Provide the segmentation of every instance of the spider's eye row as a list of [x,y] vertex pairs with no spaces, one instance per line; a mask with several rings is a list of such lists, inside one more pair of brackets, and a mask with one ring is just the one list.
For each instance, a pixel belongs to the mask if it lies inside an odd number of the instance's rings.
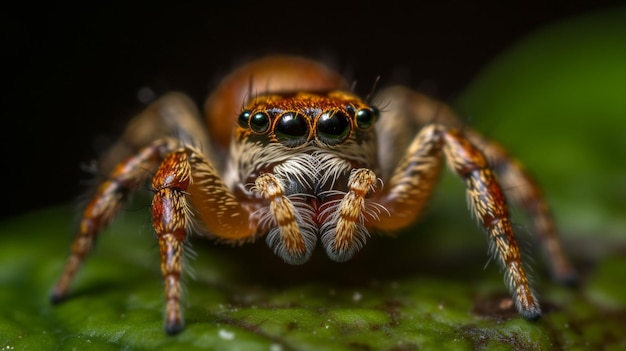
[[275,125],[275,132],[277,139],[287,145],[294,146],[304,143],[308,139],[309,131],[308,124],[304,115],[298,112],[286,112],[280,116]]
[[244,110],[239,116],[238,121],[239,125],[245,128],[249,128],[258,133],[262,133],[266,132],[269,128],[270,123],[270,119],[268,115],[264,112],[257,112],[253,114],[250,110]]
[[[257,134],[267,133],[271,129],[271,134],[282,144],[293,147],[306,143],[312,132],[319,141],[328,145],[338,145],[347,139],[355,125],[360,129],[367,129],[375,123],[379,115],[378,109],[374,107],[366,107],[357,109],[352,105],[346,105],[344,109],[329,109],[318,115],[314,128],[305,113],[298,111],[286,111],[272,119],[266,111],[243,110],[238,117],[238,123],[242,128],[246,128]],[[311,127],[315,129],[313,133]]]
[[356,116],[356,122],[358,127],[362,129],[369,128],[378,118],[379,114],[379,110],[373,106],[368,108],[364,108],[357,111]]
[[348,116],[343,111],[326,111],[319,116],[317,123],[317,135],[320,140],[325,143],[331,145],[337,144],[342,142],[346,139],[350,132],[350,121]]

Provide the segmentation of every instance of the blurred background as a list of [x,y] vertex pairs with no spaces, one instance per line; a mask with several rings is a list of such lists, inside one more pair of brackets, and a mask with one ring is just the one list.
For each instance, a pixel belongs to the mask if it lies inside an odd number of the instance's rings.
[[76,5],[38,4],[28,1],[3,10],[2,29],[3,94],[0,114],[4,122],[2,177],[4,184],[2,218],[53,205],[71,202],[84,191],[83,183],[91,177],[80,168],[104,150],[122,130],[126,122],[144,106],[142,91],[158,95],[170,90],[184,91],[200,105],[222,76],[250,57],[278,52],[303,54],[329,61],[357,83],[357,89],[367,92],[378,75],[382,84],[401,83],[448,101],[453,101],[491,61],[519,40],[545,25],[570,17],[610,8],[621,1],[568,1],[503,3],[499,5],[478,6],[470,2],[452,1],[411,3],[378,2],[374,6],[362,3],[340,9],[330,2],[283,3],[275,6],[262,2],[239,1],[232,5],[215,5],[207,1],[194,1],[176,4],[157,1]]

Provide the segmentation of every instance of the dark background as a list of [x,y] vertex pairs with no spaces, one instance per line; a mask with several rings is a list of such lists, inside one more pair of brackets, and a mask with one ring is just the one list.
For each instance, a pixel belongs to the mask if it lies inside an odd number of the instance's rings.
[[71,202],[84,191],[84,183],[90,176],[80,168],[99,154],[121,131],[126,121],[143,107],[137,92],[146,86],[158,95],[171,89],[186,92],[200,105],[219,79],[240,62],[255,55],[281,52],[304,54],[332,62],[366,91],[379,75],[382,85],[399,82],[449,101],[453,100],[482,68],[508,47],[532,31],[555,21],[612,5],[615,1],[555,1],[547,3],[506,3],[488,6],[456,1],[426,3],[394,2],[362,3],[339,9],[340,2],[295,2],[272,5],[268,3],[237,1],[236,6],[218,5],[204,1],[179,4],[132,2],[122,5],[112,3],[68,6],[30,3],[3,9],[2,17],[2,112],[2,216],[6,217],[52,205]]

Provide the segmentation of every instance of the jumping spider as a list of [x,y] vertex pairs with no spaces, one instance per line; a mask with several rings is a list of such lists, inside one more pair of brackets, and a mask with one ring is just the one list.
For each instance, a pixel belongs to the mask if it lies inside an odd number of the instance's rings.
[[[503,267],[511,296],[519,313],[529,321],[540,317],[541,309],[523,265],[505,197],[528,213],[545,250],[554,276],[561,281],[570,281],[576,277],[562,250],[550,212],[538,187],[522,166],[499,145],[465,126],[448,106],[403,87],[389,87],[370,99],[362,99],[351,93],[347,82],[338,74],[320,63],[303,58],[275,56],[251,62],[227,76],[206,102],[206,127],[188,98],[178,93],[165,94],[132,120],[121,138],[100,162],[100,168],[110,175],[100,185],[86,207],[64,271],[52,292],[51,299],[56,302],[65,298],[75,274],[90,251],[97,236],[121,208],[126,196],[151,176],[153,190],[152,221],[160,249],[161,268],[165,283],[165,331],[169,334],[179,333],[185,327],[181,309],[181,276],[183,272],[183,251],[191,232],[232,243],[250,242],[264,236],[274,252],[290,265],[307,262],[319,239],[331,260],[347,261],[365,244],[370,232],[388,232],[407,227],[416,220],[433,190],[445,157],[448,165],[465,183],[471,210],[489,236],[491,254]],[[382,103],[377,108],[370,101]]]

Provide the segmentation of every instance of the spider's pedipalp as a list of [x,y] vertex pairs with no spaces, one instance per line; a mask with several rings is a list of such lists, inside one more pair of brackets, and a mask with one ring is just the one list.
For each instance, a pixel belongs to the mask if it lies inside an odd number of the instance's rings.
[[328,210],[330,214],[320,229],[320,233],[323,245],[329,257],[334,260],[340,262],[346,261],[362,248],[369,236],[369,232],[365,225],[367,209],[365,197],[373,190],[378,178],[374,172],[368,169],[361,168],[353,170],[350,175],[348,181],[349,190],[339,202],[331,202],[332,206]]
[[[274,252],[284,259],[287,263],[294,264],[301,264],[307,261],[312,253],[317,239],[315,227],[310,221],[310,217],[303,216],[301,212],[297,211],[295,206],[289,197],[285,196],[284,188],[279,180],[272,174],[267,173],[261,175],[256,179],[255,188],[269,203],[272,222],[275,226],[269,231],[267,239],[268,245],[274,249]],[[305,206],[304,215],[308,210]]]

